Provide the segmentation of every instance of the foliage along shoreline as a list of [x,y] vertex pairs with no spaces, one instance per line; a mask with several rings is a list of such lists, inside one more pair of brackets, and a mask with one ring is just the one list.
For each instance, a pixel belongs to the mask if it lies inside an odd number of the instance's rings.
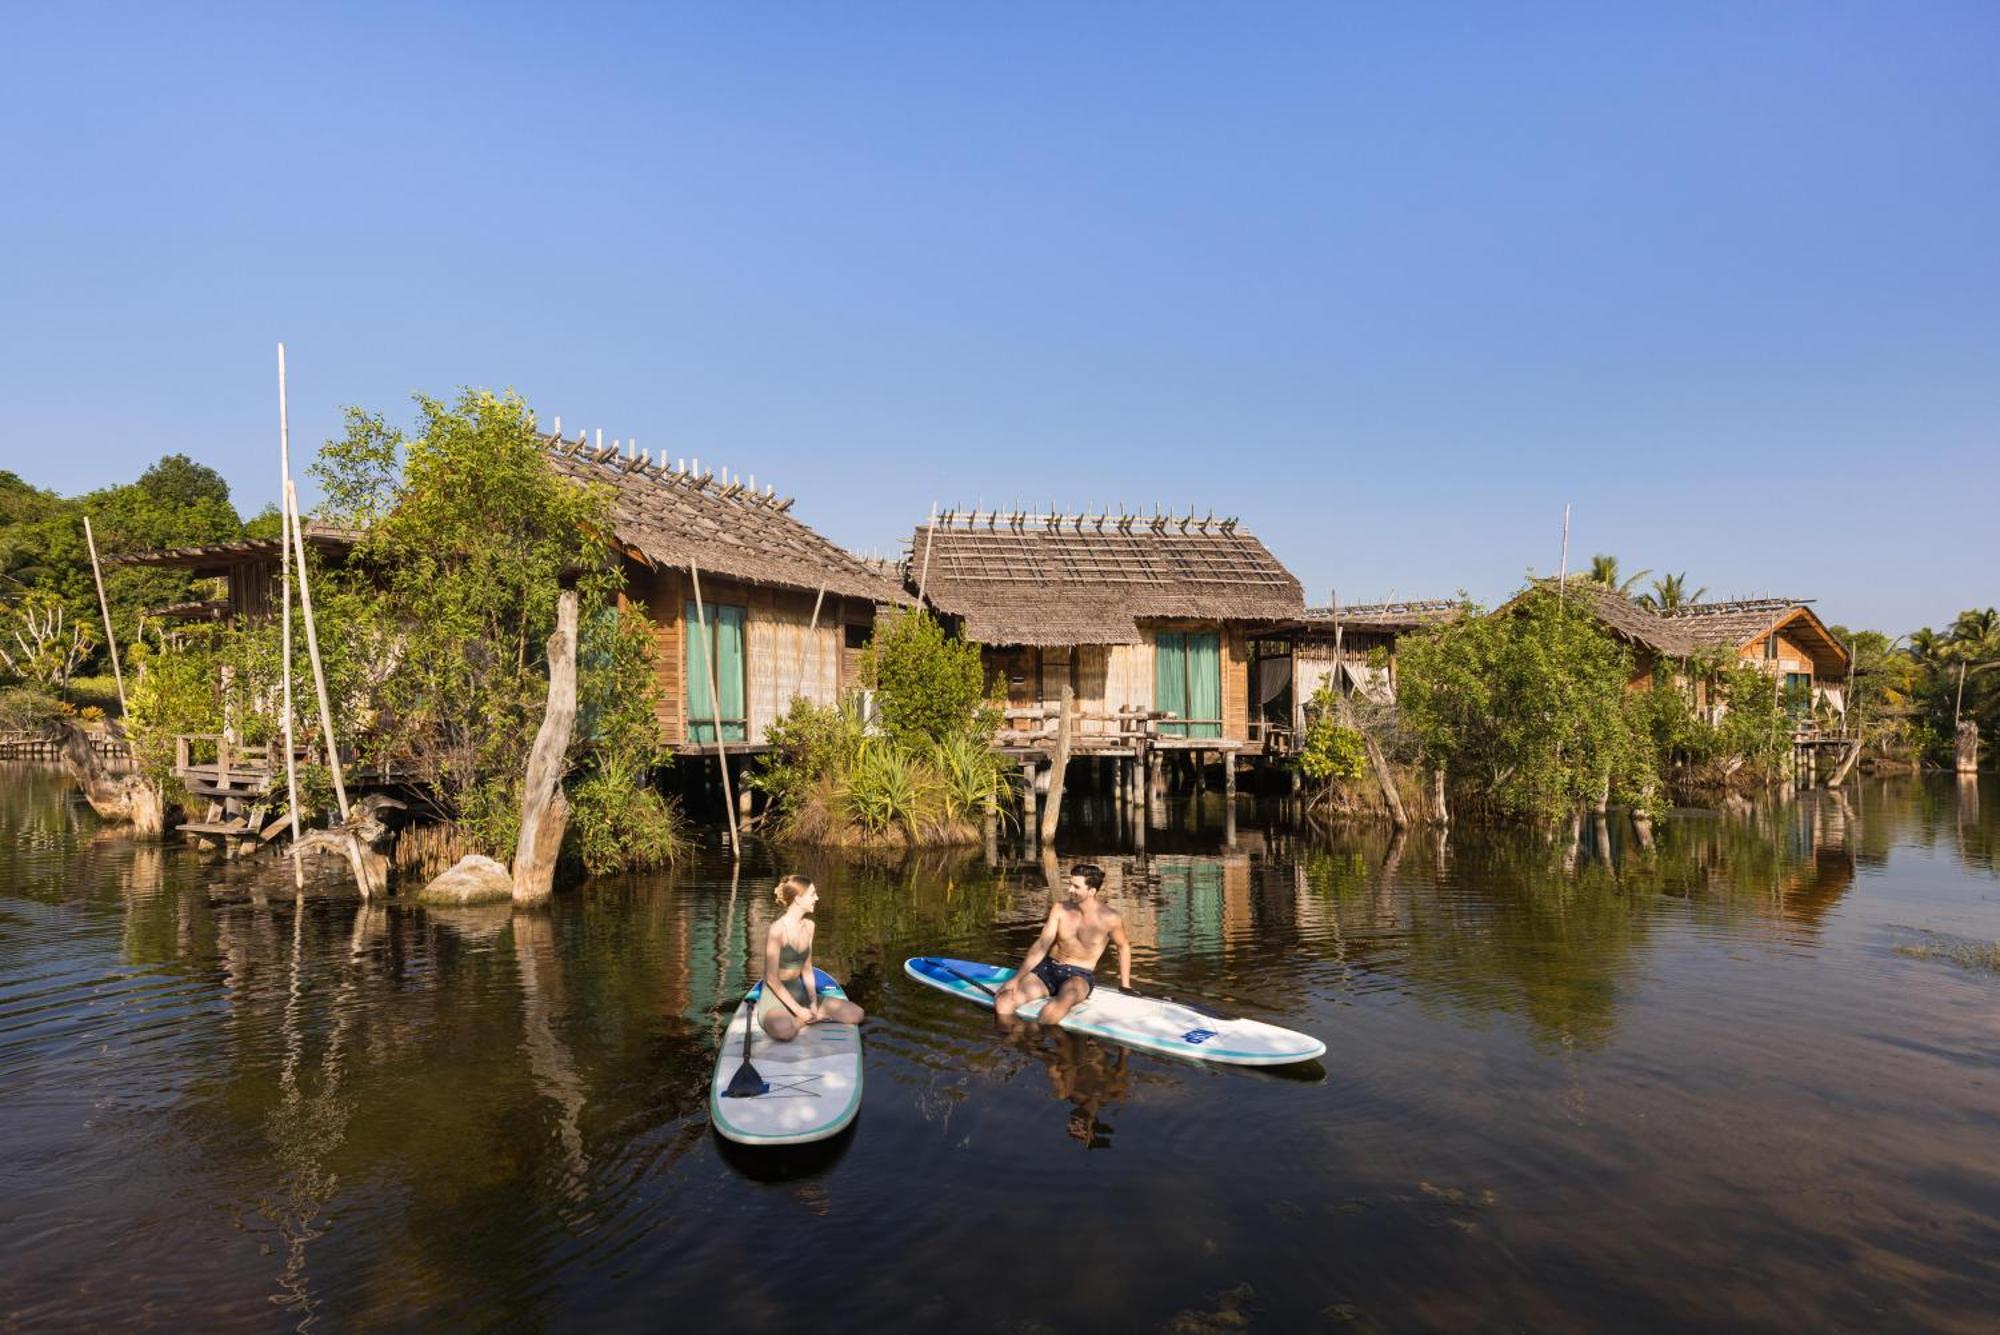
[[[448,827],[447,847],[508,853],[520,822],[521,767],[542,709],[556,593],[570,586],[580,597],[579,719],[564,772],[572,816],[565,852],[570,865],[591,874],[661,865],[687,845],[687,822],[653,780],[669,755],[655,719],[651,627],[621,598],[606,495],[556,477],[544,461],[533,414],[519,397],[467,390],[450,402],[418,395],[411,431],[355,408],[309,470],[326,497],[315,518],[360,534],[345,562],[310,556],[340,747],[361,767],[391,768],[427,795],[425,816]],[[1567,616],[1530,590],[1503,616],[1468,616],[1403,640],[1393,717],[1328,699],[1315,710],[1297,763],[1323,814],[1364,814],[1384,801],[1363,741],[1375,739],[1402,805],[1484,818],[1550,820],[1616,803],[1648,816],[1673,801],[1713,799],[1778,781],[1795,709],[1761,672],[1720,660],[1688,666],[1729,709],[1719,720],[1700,716],[1675,680],[1630,692],[1631,653],[1585,616]],[[748,784],[768,799],[761,831],[789,842],[900,847],[968,842],[1003,811],[1005,776],[986,741],[993,720],[976,646],[952,639],[923,611],[888,618],[867,664],[880,715],[871,725],[844,709],[796,703]],[[278,536],[275,506],[244,519],[219,473],[182,455],[168,455],[131,482],[66,499],[0,471],[0,730],[33,730],[60,716],[98,719],[119,711],[81,524],[89,516],[104,554]],[[105,588],[129,691],[124,727],[141,773],[173,798],[173,738],[233,726],[245,743],[273,741],[281,627],[149,618],[147,609],[215,602],[215,583],[174,568],[111,567]],[[1906,636],[1832,628],[1856,656],[1850,716],[1859,725],[1865,765],[1888,769],[1947,761],[1963,721],[1990,743],[2000,724],[2000,615],[1988,608]],[[303,815],[326,814],[332,784],[322,755],[305,765]],[[1696,597],[1677,574],[1638,599],[1662,608]],[[296,735],[318,736],[317,704],[308,690],[296,694]],[[1590,576],[1624,594],[1614,559],[1599,557]]]

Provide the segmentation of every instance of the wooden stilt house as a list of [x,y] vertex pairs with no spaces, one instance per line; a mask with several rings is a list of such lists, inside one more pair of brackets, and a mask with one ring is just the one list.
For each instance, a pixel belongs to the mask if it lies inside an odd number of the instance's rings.
[[1235,519],[1130,515],[949,513],[913,532],[907,579],[940,614],[957,620],[965,637],[981,644],[989,673],[1011,710],[1030,712],[1055,708],[1068,685],[1083,712],[1107,719],[1125,712],[1156,712],[1160,744],[1220,751],[1242,750],[1262,743],[1253,713],[1249,636],[1275,624],[1299,618],[1304,609],[1300,582]]
[[870,640],[878,606],[906,599],[892,571],[848,552],[793,516],[793,500],[746,481],[551,436],[548,456],[559,473],[581,483],[606,485],[613,491],[614,539],[626,564],[626,596],[650,616],[656,628],[661,724],[668,743],[682,753],[712,753],[719,741],[733,754],[763,748],[770,727],[798,697],[829,705],[859,686],[860,658]]
[[[154,549],[110,555],[104,558],[105,567],[147,567],[185,570],[190,580],[216,579],[221,585],[215,596],[147,609],[146,618],[163,621],[233,621],[249,625],[276,618],[279,606],[279,573],[284,562],[281,539],[273,537],[194,546]],[[308,521],[300,527],[303,541],[331,561],[343,560],[361,536],[354,531]]]

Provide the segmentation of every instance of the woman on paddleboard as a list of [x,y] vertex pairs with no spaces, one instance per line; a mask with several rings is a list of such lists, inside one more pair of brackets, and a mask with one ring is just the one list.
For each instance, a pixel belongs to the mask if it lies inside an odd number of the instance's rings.
[[784,911],[767,932],[764,955],[763,982],[756,1009],[758,1023],[772,1040],[791,1042],[805,1027],[825,1019],[857,1025],[865,1018],[863,1008],[843,998],[817,996],[812,951],[815,927],[812,915],[818,899],[816,887],[809,878],[794,874],[781,879],[773,893]]

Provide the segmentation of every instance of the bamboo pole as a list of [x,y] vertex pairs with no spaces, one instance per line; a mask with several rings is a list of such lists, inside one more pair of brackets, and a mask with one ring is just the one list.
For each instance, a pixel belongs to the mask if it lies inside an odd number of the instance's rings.
[[[826,590],[826,586],[822,584],[818,590],[810,624],[801,649],[797,678],[801,688],[798,694],[804,695],[803,685],[818,621],[820,616]],[[836,698],[838,693],[836,684]]]
[[93,571],[93,576],[102,614],[108,651],[114,671],[120,705],[121,716],[127,712],[126,695],[113,627],[101,574],[101,569],[90,520],[87,514],[83,519]]
[[[317,645],[316,624],[312,607],[295,486],[287,478],[284,490],[286,511],[299,584],[301,605],[321,722],[341,823],[345,827],[351,816],[322,661]],[[349,860],[361,895],[365,900],[373,896],[374,886],[356,835],[350,829],[346,841]]]
[[285,484],[285,506],[290,525],[290,534],[299,582],[301,605],[321,722],[339,813],[343,823],[349,819],[350,809],[345,787],[343,769],[335,738],[334,724],[321,656],[317,647],[316,623],[312,606],[295,486],[288,478]]
[[917,602],[920,610],[924,601],[931,550],[938,516],[937,504],[934,500],[931,510],[930,522],[926,529],[925,549],[921,566]]
[[[303,874],[299,843],[301,837],[300,806],[296,765],[291,608],[291,562],[289,552],[292,534],[290,508],[289,504],[282,507],[280,564],[282,631],[282,716],[291,839],[290,851],[296,889],[303,890]],[[281,489],[290,488],[288,430],[287,384],[284,344],[278,343],[278,381],[280,424]]]
[[1566,503],[1563,517],[1560,572],[1559,577],[1559,607],[1566,604],[1567,564],[1571,511],[1570,503]]
[[704,603],[700,587],[697,563],[692,558],[688,564],[697,607],[697,628],[710,687],[710,717],[714,732],[729,829],[732,859],[740,859],[740,839],[732,790],[728,772],[726,748],[719,708],[719,670],[710,643]]

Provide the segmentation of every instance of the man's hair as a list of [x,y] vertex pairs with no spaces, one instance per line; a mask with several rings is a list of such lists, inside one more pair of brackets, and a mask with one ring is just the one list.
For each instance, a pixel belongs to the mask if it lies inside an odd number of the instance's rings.
[[1072,877],[1082,877],[1092,891],[1101,890],[1105,880],[1105,873],[1100,866],[1090,863],[1080,863],[1074,865],[1069,872]]

